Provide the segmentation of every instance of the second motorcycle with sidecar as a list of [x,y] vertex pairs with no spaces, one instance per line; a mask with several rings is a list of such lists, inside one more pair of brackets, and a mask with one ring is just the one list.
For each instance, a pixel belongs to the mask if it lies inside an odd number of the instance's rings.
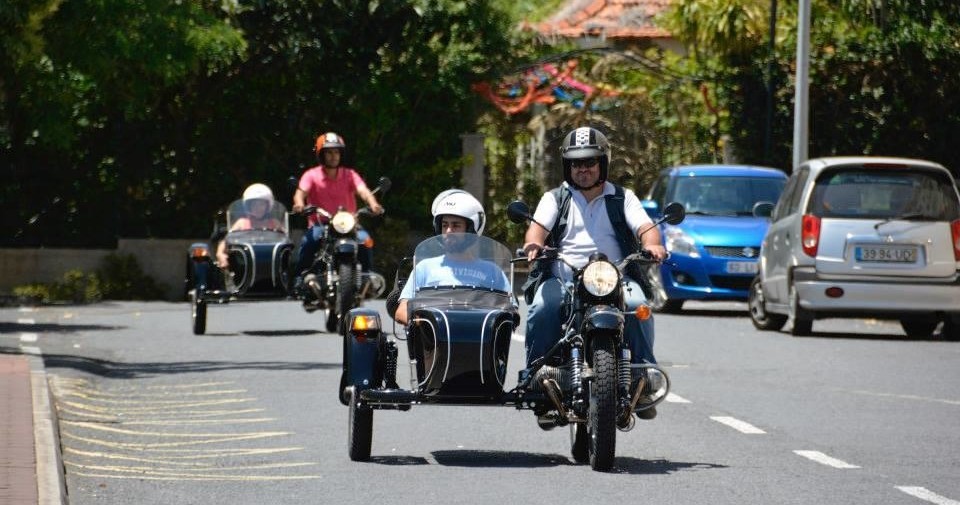
[[[616,265],[597,254],[583,268],[574,268],[574,280],[565,287],[563,335],[545,355],[520,372],[515,387],[505,389],[511,338],[520,321],[514,294],[487,283],[416,286],[414,297],[408,300],[408,323],[404,329],[410,374],[409,388],[401,387],[396,380],[400,359],[396,340],[384,333],[380,313],[367,307],[349,310],[340,329],[343,337],[343,368],[339,400],[349,408],[348,451],[351,460],[364,461],[371,456],[374,411],[382,409],[407,410],[416,405],[503,405],[533,412],[542,430],[569,425],[572,457],[578,462],[589,462],[593,470],[610,471],[615,461],[616,430],[628,431],[634,427],[633,413],[659,404],[670,390],[669,376],[654,364],[631,365],[630,351],[623,342],[624,317],[650,317],[649,305],[625,312],[622,271],[633,262],[648,263],[656,261],[641,253],[630,254]],[[513,281],[513,263],[527,258],[514,258],[507,247],[487,237],[472,235],[472,257],[497,266]],[[413,255],[414,266],[447,254],[443,235],[421,241]],[[515,201],[508,209],[509,218],[518,223],[532,221],[527,205]],[[677,223],[683,220],[683,206],[672,204],[666,207],[659,222]],[[646,377],[660,376],[655,388],[645,388]],[[551,259],[563,261],[562,253],[554,251]],[[418,282],[413,274],[406,282]],[[635,367],[644,373],[633,374]]]

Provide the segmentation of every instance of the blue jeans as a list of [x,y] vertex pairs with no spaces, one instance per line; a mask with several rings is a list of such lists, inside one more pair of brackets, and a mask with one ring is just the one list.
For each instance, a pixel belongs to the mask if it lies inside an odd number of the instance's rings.
[[[318,250],[326,231],[326,227],[322,225],[316,225],[311,227],[304,233],[299,250],[296,271],[297,275],[302,274],[306,269],[310,267]],[[358,249],[358,257],[361,264],[362,271],[369,271],[372,264],[372,250],[362,245],[363,241],[370,235],[366,231],[361,229],[356,233],[361,244]]]
[[[544,355],[562,336],[560,310],[564,297],[563,283],[557,278],[550,278],[542,283],[537,289],[527,314],[525,342],[528,368],[532,361]],[[654,337],[654,322],[652,316],[645,321],[641,321],[631,314],[626,314],[624,324],[624,337],[631,351],[633,363],[646,363],[657,364],[653,353]],[[646,299],[638,283],[627,277],[624,292],[627,311],[631,312]]]

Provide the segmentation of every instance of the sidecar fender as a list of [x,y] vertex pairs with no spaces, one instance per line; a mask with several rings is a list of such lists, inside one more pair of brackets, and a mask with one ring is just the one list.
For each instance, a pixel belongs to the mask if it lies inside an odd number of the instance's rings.
[[190,244],[188,252],[188,282],[191,284],[188,289],[195,288],[199,290],[206,290],[210,283],[209,272],[212,265],[212,260],[209,246],[201,242]]
[[380,316],[376,310],[360,307],[349,311],[344,319],[345,324],[341,325],[343,333],[343,368],[340,387],[340,397],[342,404],[345,400],[346,388],[353,385],[357,392],[367,389],[380,387],[383,380],[383,362],[381,358],[385,349],[386,341],[382,331],[382,326]]
[[624,326],[624,316],[622,312],[614,307],[606,305],[598,305],[589,308],[586,312],[584,318],[583,326],[585,334],[595,330],[623,332]]

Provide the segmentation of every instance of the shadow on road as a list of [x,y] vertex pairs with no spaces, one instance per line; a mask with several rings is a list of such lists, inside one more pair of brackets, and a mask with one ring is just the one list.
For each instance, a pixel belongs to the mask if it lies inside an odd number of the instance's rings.
[[[95,358],[58,354],[43,354],[44,365],[47,369],[62,368],[69,368],[108,378],[141,378],[186,373],[212,372],[228,370],[246,370],[250,369],[261,370],[292,371],[325,370],[341,370],[341,362],[324,363],[320,362],[256,361],[204,361],[124,363]],[[22,354],[21,349],[0,346],[0,354]]]
[[65,325],[48,323],[24,324],[13,322],[0,322],[0,334],[7,333],[27,332],[36,333],[67,333],[91,331],[119,330],[127,328],[123,326],[93,325]]
[[[451,450],[447,451],[435,451],[431,453],[437,464],[445,466],[481,468],[537,468],[563,466],[578,466],[572,459],[564,455],[513,451]],[[611,473],[631,475],[666,475],[680,472],[728,468],[727,466],[709,463],[677,462],[662,460],[646,460],[629,457],[618,457]],[[373,456],[370,462],[385,465],[428,465],[432,463],[425,458],[404,456]]]

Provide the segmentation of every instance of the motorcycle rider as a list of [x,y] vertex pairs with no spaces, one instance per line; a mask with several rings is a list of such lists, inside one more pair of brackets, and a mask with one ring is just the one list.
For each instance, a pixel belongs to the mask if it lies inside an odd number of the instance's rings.
[[[660,260],[667,256],[659,231],[644,210],[634,192],[609,182],[610,146],[604,134],[595,128],[583,126],[570,131],[564,138],[560,149],[564,181],[559,187],[545,193],[538,204],[525,235],[524,253],[531,262],[547,244],[560,249],[566,259],[579,268],[586,265],[591,254],[601,252],[614,264],[636,250],[638,245]],[[524,288],[528,309],[525,342],[528,368],[535,359],[544,355],[562,336],[560,309],[564,299],[564,283],[571,280],[572,270],[561,261],[537,261]],[[657,364],[653,353],[654,327],[652,318],[642,322],[634,317],[625,317],[624,338],[632,353],[632,362]],[[624,292],[627,309],[632,310],[646,299],[636,276],[626,275]],[[636,412],[643,419],[651,419],[657,415],[654,407]],[[651,377],[647,385],[660,377]],[[560,216],[561,210],[568,207],[566,213]],[[613,214],[619,209],[619,219]]]
[[[293,197],[292,211],[299,214],[309,204],[323,209],[332,215],[341,207],[352,213],[357,211],[357,195],[367,203],[371,212],[377,215],[382,214],[384,210],[361,176],[352,168],[341,166],[341,162],[346,146],[343,137],[334,132],[328,132],[319,136],[315,142],[315,151],[319,164],[305,171],[301,177]],[[304,233],[298,255],[294,293],[303,293],[303,274],[310,267],[324,233],[326,218],[314,213],[308,219],[308,230]],[[361,240],[359,255],[362,271],[369,271],[372,263],[372,251],[362,244],[364,236]]]
[[434,200],[431,206],[435,234],[443,236],[445,255],[429,258],[418,263],[399,295],[394,291],[388,298],[388,310],[397,322],[405,325],[408,321],[408,300],[415,296],[414,289],[432,285],[456,286],[466,284],[488,287],[510,292],[511,288],[506,275],[496,264],[476,257],[471,245],[470,234],[482,235],[485,225],[485,214],[482,204],[468,192],[460,189],[451,189],[440,193]]

